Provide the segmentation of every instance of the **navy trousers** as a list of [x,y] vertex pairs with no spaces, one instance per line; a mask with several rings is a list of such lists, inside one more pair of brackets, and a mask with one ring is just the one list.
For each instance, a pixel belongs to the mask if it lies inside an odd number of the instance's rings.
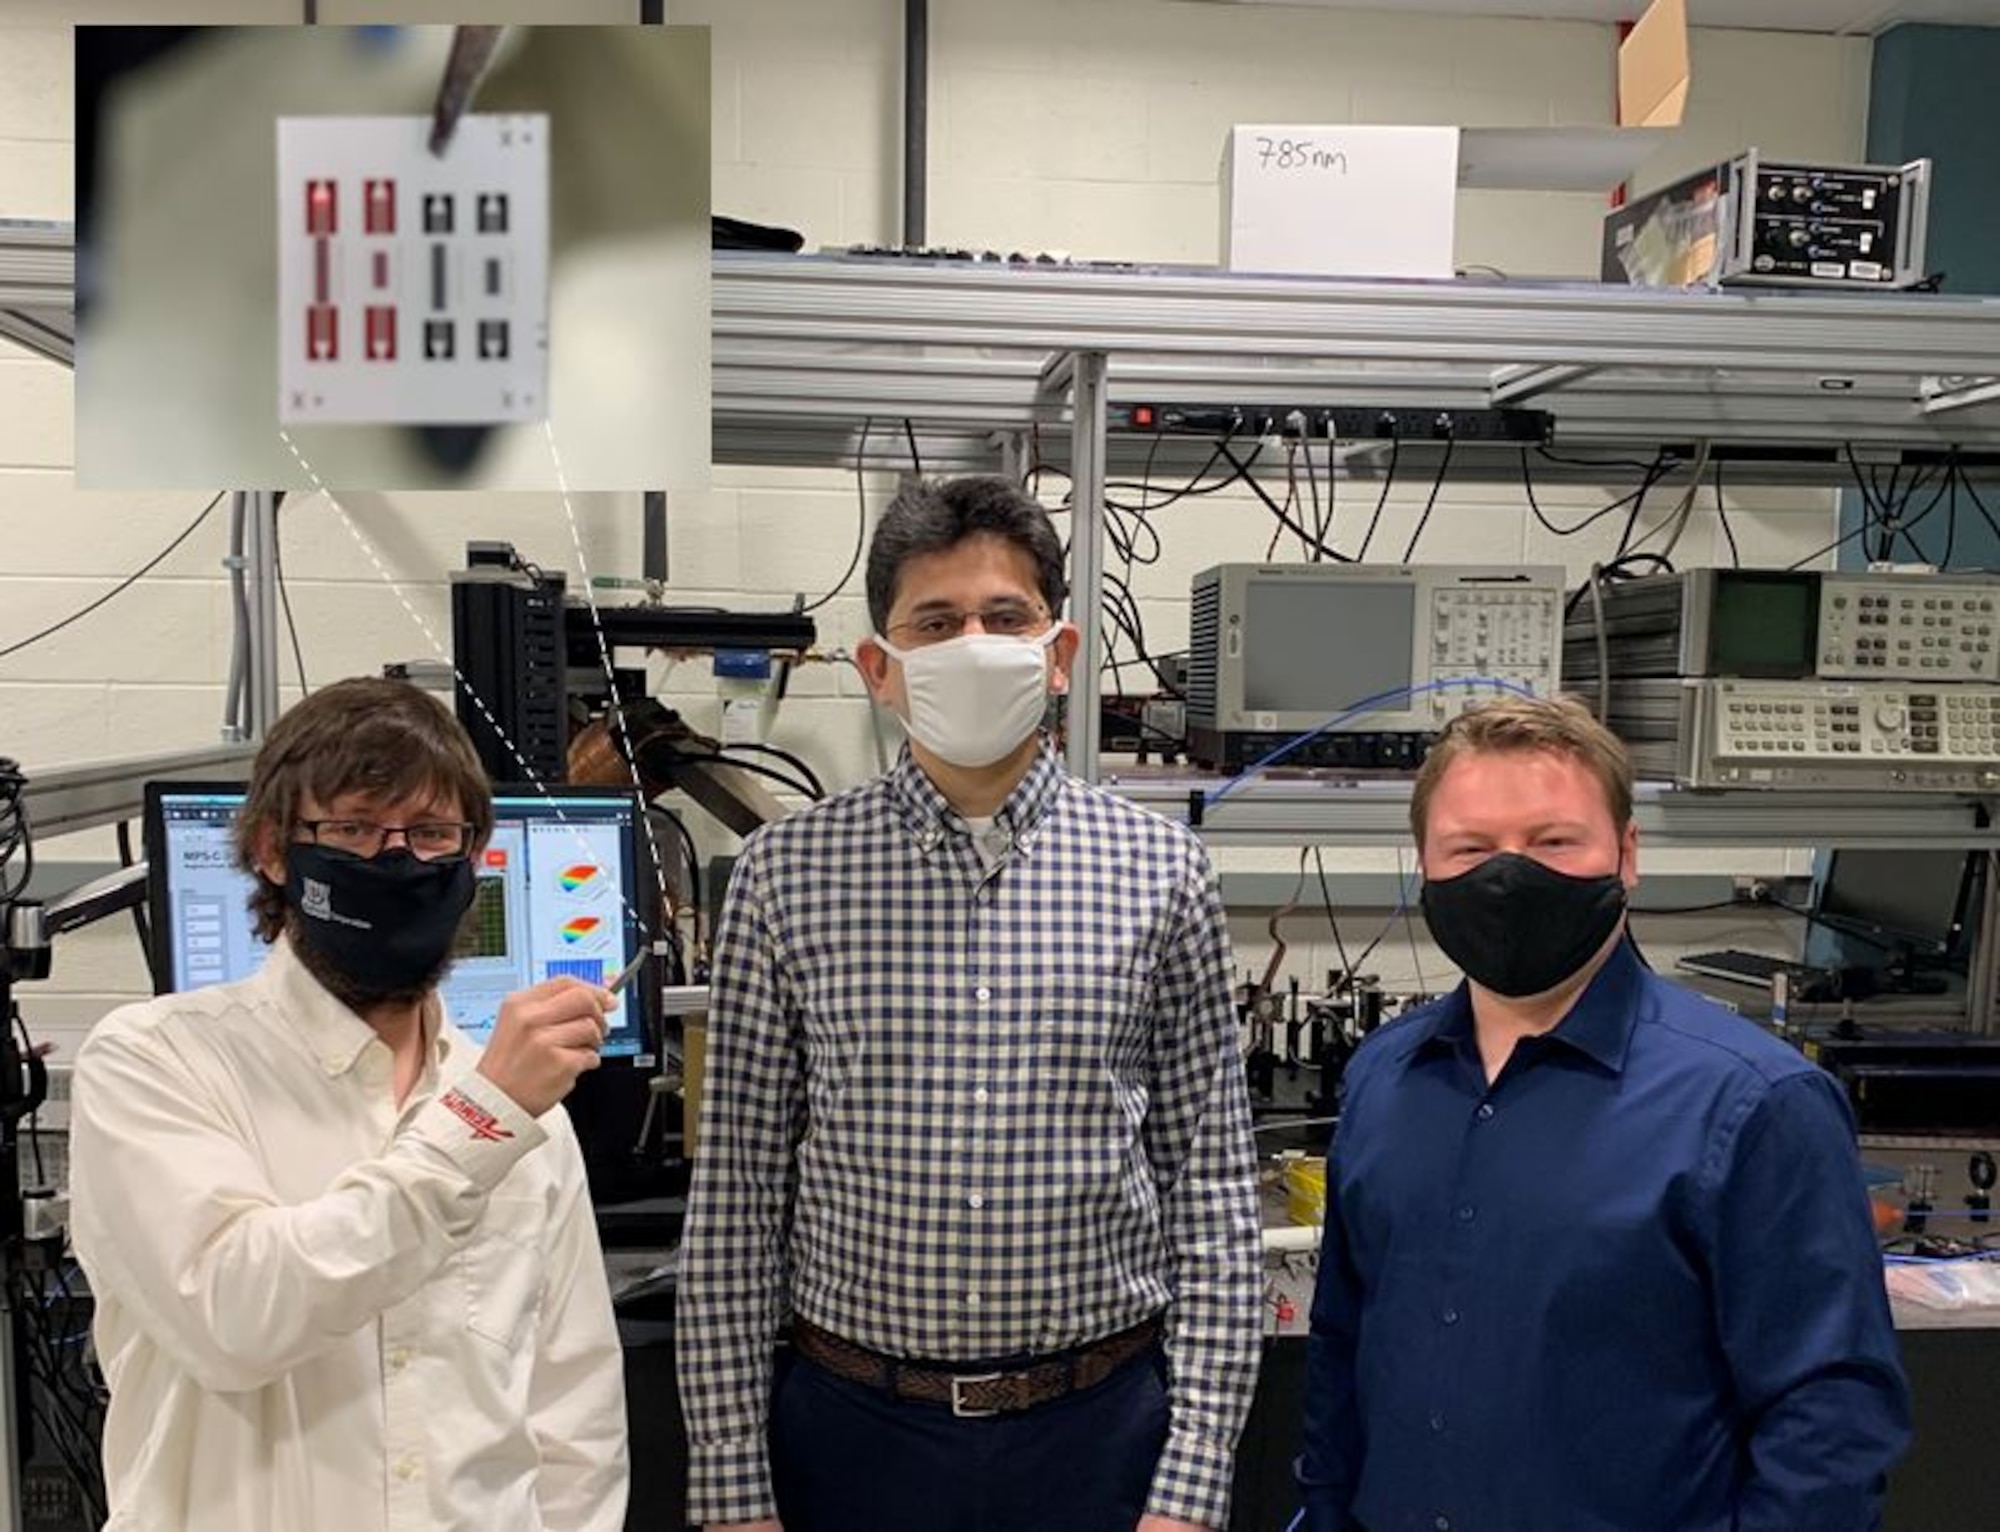
[[1018,1413],[975,1419],[956,1418],[947,1406],[907,1401],[839,1377],[794,1354],[779,1358],[770,1425],[775,1490],[784,1532],[1132,1532],[1144,1511],[1150,1483],[1169,1428],[1165,1356],[1157,1346],[1128,1362],[1095,1386]]

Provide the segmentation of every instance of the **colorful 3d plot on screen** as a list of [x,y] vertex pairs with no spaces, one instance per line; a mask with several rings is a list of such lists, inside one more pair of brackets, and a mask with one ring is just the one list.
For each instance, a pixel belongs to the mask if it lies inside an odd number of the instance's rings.
[[601,881],[602,870],[593,864],[579,863],[565,868],[558,874],[558,884],[565,893],[577,894],[591,892]]
[[574,944],[586,941],[597,931],[602,922],[595,916],[579,916],[566,921],[559,932],[564,943]]

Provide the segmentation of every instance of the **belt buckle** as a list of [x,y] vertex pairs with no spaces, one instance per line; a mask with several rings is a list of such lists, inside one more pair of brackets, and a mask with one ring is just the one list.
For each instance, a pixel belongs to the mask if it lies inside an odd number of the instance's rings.
[[963,1419],[990,1418],[1003,1412],[997,1408],[978,1409],[965,1403],[961,1390],[962,1386],[967,1386],[998,1382],[1004,1377],[1005,1373],[997,1372],[975,1375],[952,1375],[950,1380],[951,1408],[955,1417]]

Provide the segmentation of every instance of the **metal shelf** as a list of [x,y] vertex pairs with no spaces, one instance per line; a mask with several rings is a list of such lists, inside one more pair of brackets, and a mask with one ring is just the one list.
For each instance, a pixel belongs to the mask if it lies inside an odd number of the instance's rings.
[[[1734,481],[1838,482],[1848,471],[1836,448],[1851,442],[1865,456],[1919,449],[2000,450],[2000,300],[1944,295],[1642,290],[1576,283],[1406,282],[1241,276],[1200,269],[1066,267],[723,252],[714,257],[714,406],[717,461],[852,463],[862,419],[913,419],[932,434],[941,460],[997,468],[1008,436],[1039,429],[1053,456],[1068,441],[1071,412],[1041,381],[1052,356],[1104,353],[1112,396],[1166,400],[1301,401],[1469,410],[1510,403],[1551,411],[1561,446],[1649,453],[1661,443],[1706,439],[1723,448],[1790,451],[1796,461],[1733,470]],[[1483,452],[1467,445],[1453,466],[1467,477],[1518,475],[1518,451]],[[1138,464],[1152,448],[1151,437],[1113,436],[1106,455],[1114,473]],[[1198,447],[1169,441],[1155,466],[1165,475]],[[903,447],[885,433],[873,458],[894,463]],[[1537,473],[1556,480],[1566,472],[1552,463]]]
[[152,780],[239,781],[247,777],[256,748],[249,744],[220,744],[205,748],[160,755],[54,768],[30,774],[24,798],[31,830],[39,840],[137,818],[143,809],[145,784]]
[[[2000,849],[2000,830],[1979,801],[1951,797],[1767,792],[1698,792],[1642,782],[1635,795],[1635,814],[1644,846],[1657,848],[1802,847]],[[1409,781],[1344,782],[1264,779],[1250,783],[1203,809],[1199,831],[1213,845],[1285,848],[1311,843],[1409,848]],[[1214,778],[1122,777],[1108,773],[1103,784],[1119,796],[1176,821],[1189,822],[1192,796],[1224,785]]]
[[73,365],[74,337],[74,228],[69,224],[0,220],[0,335],[64,365]]
[[[916,420],[925,461],[946,470],[995,469],[1032,429],[1053,458],[1068,455],[1072,412],[1042,385],[1050,358],[1070,352],[1105,352],[1110,394],[1173,401],[1215,399],[1474,409],[1509,401],[1552,412],[1558,444],[1581,450],[1649,452],[1663,441],[1707,439],[1722,448],[1792,451],[1796,461],[1732,464],[1733,482],[1837,482],[1846,470],[1832,449],[1852,441],[1865,460],[1912,449],[2000,452],[2000,300],[1962,296],[1649,291],[1578,283],[1353,281],[1233,275],[1200,268],[1066,267],[718,251],[713,260],[713,428],[718,463],[851,464],[864,420]],[[0,220],[0,332],[66,364],[73,355],[74,236],[71,224]],[[1159,475],[1190,470],[1206,453],[1199,443],[1116,435],[1105,443],[1109,471],[1135,473],[1150,454]],[[1468,478],[1517,476],[1518,452],[1459,451],[1453,472]],[[870,444],[875,461],[901,464],[906,446],[885,430]],[[1535,471],[1551,482],[1604,476],[1551,461]],[[1404,468],[1423,472],[1434,448],[1407,442]],[[1382,465],[1364,452],[1342,470],[1367,479]]]

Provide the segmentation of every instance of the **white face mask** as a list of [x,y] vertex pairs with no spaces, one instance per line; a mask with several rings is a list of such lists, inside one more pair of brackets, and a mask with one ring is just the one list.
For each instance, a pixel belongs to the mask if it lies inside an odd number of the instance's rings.
[[971,632],[941,643],[903,650],[878,637],[876,642],[903,665],[909,715],[900,715],[910,737],[946,762],[973,770],[1005,759],[1037,729],[1047,708],[1048,686],[1045,652],[1063,628],[1058,624],[1033,639]]

